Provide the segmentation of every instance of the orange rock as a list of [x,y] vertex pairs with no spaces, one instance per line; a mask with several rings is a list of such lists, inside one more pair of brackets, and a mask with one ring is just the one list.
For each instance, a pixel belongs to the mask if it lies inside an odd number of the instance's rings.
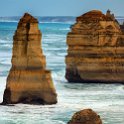
[[19,103],[38,104],[53,104],[57,103],[57,97],[53,82],[52,83],[51,72],[48,70],[46,70],[46,60],[41,48],[41,33],[39,29],[38,28],[38,20],[30,15],[31,14],[26,13],[19,21],[17,29],[13,38],[14,42],[13,43],[13,51],[12,62],[12,66],[7,79],[6,90],[5,88],[3,99],[3,104],[14,104]]
[[72,119],[67,123],[70,124],[102,124],[102,120],[101,120],[99,115],[96,114],[93,110],[89,109],[85,109],[83,110],[82,110],[78,112],[75,113],[72,117]]
[[67,40],[68,50],[68,54],[66,57],[66,79],[70,82],[81,82],[85,83],[90,82],[94,83],[96,82],[101,83],[99,82],[110,83],[116,83],[118,82],[123,83],[124,81],[124,58],[123,54],[124,48],[124,36],[123,32],[120,27],[119,23],[117,21],[114,17],[115,16],[109,12],[111,11],[107,11],[106,15],[102,13],[103,12],[97,10],[93,10],[82,15],[76,19],[77,21],[71,28],[71,32],[68,33]]

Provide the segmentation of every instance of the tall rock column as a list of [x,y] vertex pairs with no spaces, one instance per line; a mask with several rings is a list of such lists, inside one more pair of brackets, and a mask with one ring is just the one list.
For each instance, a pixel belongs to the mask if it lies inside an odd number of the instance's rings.
[[48,70],[46,70],[46,62],[45,57],[41,48],[41,33],[39,29],[38,28],[38,20],[27,13],[25,13],[23,17],[19,21],[17,29],[13,38],[14,41],[13,44],[12,67],[11,67],[7,80],[6,88],[4,92],[3,100],[3,104],[14,104],[18,103],[35,104],[53,104],[57,103],[57,96],[51,76],[51,72]]
[[66,78],[69,82],[80,83],[89,83],[87,82],[96,83],[101,83],[99,82],[108,83],[124,83],[124,53],[123,55],[124,49],[124,34],[119,24],[116,19],[115,20],[113,13],[112,15],[108,9],[107,14],[103,14],[101,11],[97,10],[93,10],[91,11],[86,13],[78,17],[77,16],[76,22],[71,28],[71,32],[68,33],[67,40],[68,50],[68,54],[66,57]]

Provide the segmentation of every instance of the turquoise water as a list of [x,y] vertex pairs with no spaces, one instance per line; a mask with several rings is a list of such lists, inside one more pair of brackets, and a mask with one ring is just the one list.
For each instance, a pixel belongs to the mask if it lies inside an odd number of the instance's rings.
[[[66,124],[73,114],[75,112],[85,108],[91,108],[96,111],[100,115],[102,119],[104,124],[124,124],[124,85],[118,84],[69,84],[64,77],[65,73],[65,57],[67,48],[66,43],[66,36],[70,29],[68,28],[74,23],[68,23],[64,22],[64,23],[58,22],[60,23],[40,23],[39,26],[42,32],[42,44],[43,50],[47,60],[47,68],[52,71],[52,75],[56,88],[58,95],[58,104],[54,105],[41,106],[35,105],[26,105],[20,104],[13,106],[0,106],[0,124]],[[0,22],[0,102],[2,102],[2,98],[8,73],[11,66],[12,46],[12,38],[16,28],[18,22],[11,22]]]

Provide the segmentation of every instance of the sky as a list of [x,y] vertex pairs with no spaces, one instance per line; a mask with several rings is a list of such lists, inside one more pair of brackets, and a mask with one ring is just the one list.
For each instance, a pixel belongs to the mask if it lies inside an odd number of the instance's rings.
[[77,16],[81,15],[86,12],[91,10],[96,9],[100,10],[104,13],[109,9],[117,16],[124,16],[124,0],[0,0],[0,16],[20,16],[24,14],[26,12],[28,12],[35,16]]

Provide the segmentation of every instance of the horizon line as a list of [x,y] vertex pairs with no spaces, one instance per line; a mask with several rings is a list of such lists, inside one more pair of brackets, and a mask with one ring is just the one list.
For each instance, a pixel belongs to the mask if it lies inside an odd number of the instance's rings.
[[[36,16],[32,15],[35,17],[79,17],[77,16],[66,16],[68,15],[64,16]],[[11,17],[22,17],[24,15],[19,16],[21,15],[17,16],[0,16],[0,18],[4,17],[2,18]],[[121,17],[119,18],[124,17],[124,15],[122,16],[119,15],[114,17]]]

